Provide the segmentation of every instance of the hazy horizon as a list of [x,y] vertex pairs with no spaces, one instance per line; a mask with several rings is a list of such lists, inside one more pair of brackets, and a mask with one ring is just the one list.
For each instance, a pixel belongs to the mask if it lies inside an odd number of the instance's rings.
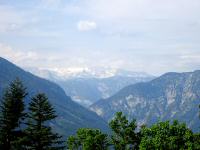
[[130,70],[136,72],[146,72],[153,75],[160,75],[166,72],[186,72],[200,69],[200,40],[199,36],[200,32],[200,1],[196,0],[169,0],[165,1],[153,0],[112,0],[108,1],[104,0],[38,0],[32,1],[22,0],[18,1],[14,0],[7,0],[9,1],[0,0],[0,56],[7,59],[24,68],[41,68],[61,71],[65,69],[96,68],[106,68]]

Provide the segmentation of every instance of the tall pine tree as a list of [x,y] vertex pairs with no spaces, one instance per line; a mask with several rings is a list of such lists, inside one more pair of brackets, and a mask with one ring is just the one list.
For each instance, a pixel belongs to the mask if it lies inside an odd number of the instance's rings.
[[136,132],[137,125],[136,124],[136,120],[132,120],[130,123],[129,121],[126,117],[126,116],[121,113],[123,112],[117,112],[114,119],[110,121],[109,125],[112,131],[113,131],[113,135],[111,137],[111,141],[114,146],[115,149],[120,150],[134,149],[138,149],[139,143],[140,142],[139,133]]
[[27,138],[28,142],[27,149],[42,150],[50,150],[64,149],[63,143],[64,142],[60,140],[61,136],[60,137],[57,133],[53,133],[52,130],[50,126],[48,126],[48,121],[49,121],[56,118],[55,112],[53,108],[49,102],[48,103],[48,98],[44,95],[46,94],[39,94],[32,98],[32,100],[29,105],[29,111],[28,116],[29,120],[28,122],[28,126],[26,130]]
[[10,86],[7,88],[1,102],[0,111],[0,149],[7,150],[14,149],[16,149],[12,147],[17,143],[19,136],[20,138],[22,131],[21,133],[20,125],[22,121],[22,120],[25,116],[24,109],[24,99],[26,96],[27,95],[26,90],[23,85],[21,81],[18,79],[14,80],[16,81],[11,82]]

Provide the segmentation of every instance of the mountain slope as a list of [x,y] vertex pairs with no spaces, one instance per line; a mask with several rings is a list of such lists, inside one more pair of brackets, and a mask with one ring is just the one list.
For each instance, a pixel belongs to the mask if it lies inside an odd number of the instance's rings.
[[159,120],[177,119],[184,122],[195,131],[197,131],[200,123],[199,118],[199,110],[198,106],[200,103],[200,71],[194,71],[196,72],[180,73],[168,73],[164,75],[149,82],[136,84],[126,87],[111,97],[107,99],[101,100],[91,106],[90,109],[107,120],[110,120],[113,116],[115,112],[120,111],[124,112],[128,117],[129,119],[136,118],[140,125],[144,123],[150,124],[154,123]]
[[139,77],[130,77],[123,75],[125,76],[115,76],[107,78],[76,78],[70,79],[63,81],[56,81],[56,83],[57,83],[65,90],[66,94],[71,96],[73,100],[81,104],[82,105],[87,107],[102,98],[107,98],[114,94],[126,86],[132,84],[140,82],[147,81],[151,80],[153,77],[151,76]]
[[26,68],[26,70],[43,78],[47,79],[56,83],[62,87],[67,95],[68,95],[76,102],[82,105],[83,106],[88,107],[100,99],[109,97],[128,85],[140,82],[150,81],[151,80],[155,77],[144,72],[136,72],[119,69],[105,68],[72,68],[60,69],[62,70],[56,69],[52,70],[39,68]]
[[49,100],[53,105],[55,107],[58,117],[55,122],[51,122],[51,126],[52,126],[59,132],[65,135],[68,135],[74,133],[78,128],[83,127],[89,127],[100,128],[104,130],[107,130],[107,126],[104,120],[97,116],[95,113],[88,110],[77,104],[70,99],[70,97],[66,96],[64,91],[57,85],[56,84],[44,79],[38,77],[33,75],[30,73],[26,72],[8,61],[2,58],[0,58],[0,97],[2,97],[2,93],[4,89],[8,86],[8,84],[12,81],[17,77],[19,77],[23,82],[26,87],[29,94],[29,97],[26,98],[26,104],[30,102],[30,97],[34,95],[39,92],[43,92],[48,95]]

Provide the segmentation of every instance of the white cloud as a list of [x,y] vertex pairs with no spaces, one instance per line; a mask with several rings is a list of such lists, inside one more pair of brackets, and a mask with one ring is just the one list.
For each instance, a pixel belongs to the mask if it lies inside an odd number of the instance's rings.
[[141,33],[150,34],[158,37],[158,39],[162,38],[163,36],[168,37],[174,33],[176,37],[185,31],[192,30],[188,24],[195,23],[199,20],[200,15],[199,10],[200,3],[199,0],[193,0],[191,3],[187,0],[169,0],[165,1],[155,0],[108,0],[110,1],[104,0],[86,0],[78,5],[83,9],[80,11],[80,15],[91,19],[96,21],[101,28],[102,33],[110,32],[113,34],[120,33],[124,33],[128,32],[129,34],[137,32]]
[[89,56],[85,56],[80,54],[76,57],[72,56],[69,56],[64,53],[44,53],[32,51],[27,51],[17,50],[6,44],[0,43],[0,57],[5,58],[14,63],[22,67],[26,68],[33,67],[46,69],[51,70],[53,69],[56,72],[60,74],[71,71],[78,71],[83,68],[102,68],[106,66],[109,68],[113,68],[118,69],[122,68],[130,70],[139,71],[145,71],[151,73],[158,74],[170,71],[189,71],[194,69],[198,69],[200,62],[200,57],[199,53],[194,51],[192,53],[191,51],[174,54],[159,54],[130,56],[128,59],[127,54],[120,53],[122,54],[118,57],[115,55],[108,57],[104,55],[100,56],[93,55]]
[[86,21],[79,21],[77,25],[78,30],[81,31],[87,31],[96,29],[97,25],[96,26],[96,22],[92,21],[84,20]]
[[[41,66],[45,68],[49,68],[53,67],[60,68],[77,67],[106,66],[118,68],[123,68],[142,71],[155,72],[177,71],[190,69],[198,69],[200,63],[200,59],[199,21],[200,15],[199,10],[200,4],[200,0],[169,0],[165,1],[157,0],[71,0],[44,0],[35,3],[34,7],[31,2],[28,10],[17,6],[26,4],[0,5],[0,34],[0,42],[4,42],[9,44],[13,43],[16,47],[10,47],[0,43],[0,56],[4,57],[18,64],[33,66]],[[94,30],[95,34],[88,36],[80,36],[80,33],[73,30],[77,27],[78,31],[89,31]],[[195,51],[190,53],[182,54],[185,45],[191,45],[187,49]],[[35,52],[26,51],[28,48]],[[19,50],[17,47],[22,47],[23,50]],[[176,46],[180,44],[180,48]]]
[[37,53],[30,51],[25,52],[17,50],[14,50],[11,46],[1,43],[0,44],[0,57],[2,57],[11,61],[17,64],[21,64],[19,63],[23,64],[24,61],[30,60],[32,64],[35,60],[39,59],[39,58],[37,54]]

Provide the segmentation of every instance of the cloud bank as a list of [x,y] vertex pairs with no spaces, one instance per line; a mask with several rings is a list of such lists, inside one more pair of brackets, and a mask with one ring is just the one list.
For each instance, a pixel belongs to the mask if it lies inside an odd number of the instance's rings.
[[[46,68],[95,67],[99,67],[106,66],[114,68],[122,68],[137,71],[144,71],[155,74],[159,74],[169,71],[188,71],[200,68],[199,55],[200,57],[200,40],[199,36],[200,32],[200,0],[169,0],[165,1],[155,0],[78,0],[71,0],[67,1],[63,0],[44,0],[26,1],[24,0],[22,4],[15,1],[0,1],[0,39],[1,47],[0,56],[11,59],[20,64],[34,65],[34,67],[42,66]],[[19,63],[20,62],[28,62],[26,63]]]

